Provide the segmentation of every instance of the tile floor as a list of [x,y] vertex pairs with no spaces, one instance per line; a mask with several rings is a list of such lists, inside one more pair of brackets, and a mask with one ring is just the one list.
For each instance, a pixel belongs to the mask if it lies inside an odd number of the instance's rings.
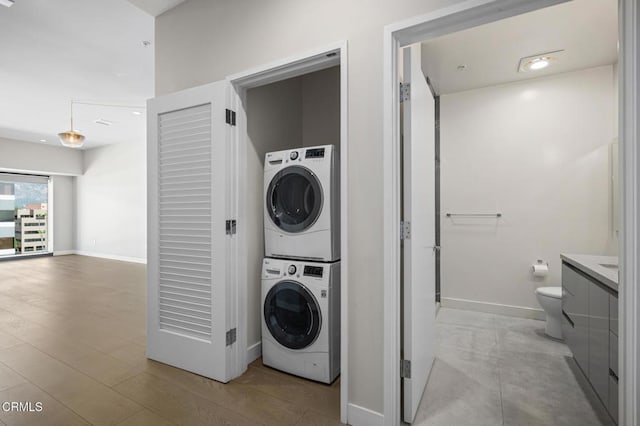
[[519,426],[554,425],[580,426],[612,424],[594,392],[589,388],[578,369],[567,346],[544,336],[544,322],[496,315],[442,308],[438,314],[436,331],[437,339],[436,360],[414,424],[421,425],[463,426],[500,425]]
[[310,382],[264,367],[259,360],[253,363],[244,375],[225,385],[145,358],[146,281],[144,265],[78,256],[62,256],[0,262],[0,401],[18,401],[43,402],[43,412],[20,413],[0,411],[0,425],[149,425],[158,426],[172,424],[197,425],[339,425],[339,381],[330,386]]

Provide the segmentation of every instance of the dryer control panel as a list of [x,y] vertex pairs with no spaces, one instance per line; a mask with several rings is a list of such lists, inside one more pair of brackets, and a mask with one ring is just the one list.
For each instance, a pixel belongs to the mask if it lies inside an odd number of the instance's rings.
[[323,158],[325,153],[325,148],[315,148],[313,149],[307,149],[305,153],[305,158]]
[[322,278],[323,274],[323,267],[321,266],[315,266],[305,265],[303,275],[308,276],[319,278]]

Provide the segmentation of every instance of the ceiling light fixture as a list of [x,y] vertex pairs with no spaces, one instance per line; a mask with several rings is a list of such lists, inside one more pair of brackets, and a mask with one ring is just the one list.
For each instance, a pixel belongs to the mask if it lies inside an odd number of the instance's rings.
[[[117,108],[131,108],[136,110],[145,109],[145,106],[125,105],[105,104],[93,102],[81,101],[75,101],[71,100],[71,128],[69,131],[60,133],[58,135],[62,144],[67,147],[78,148],[83,147],[85,136],[73,130],[73,105],[76,104]],[[95,123],[107,126],[113,124],[111,121],[100,118],[94,121]],[[134,115],[137,112],[141,115],[138,111],[134,111]]]
[[73,130],[73,103],[75,102],[71,101],[71,119],[70,121],[71,125],[69,131],[59,133],[58,136],[62,145],[72,148],[79,148],[83,146],[84,142],[85,136]]
[[133,111],[132,113],[133,115],[137,115],[138,116],[143,114],[139,111]]
[[560,50],[558,51],[550,52],[522,58],[520,59],[518,67],[518,72],[522,72],[537,71],[544,69],[548,67],[557,60],[557,54],[564,51]]
[[0,5],[8,7],[11,7],[16,2],[13,0],[0,0]]
[[40,139],[40,142],[47,142],[47,140],[45,139]]

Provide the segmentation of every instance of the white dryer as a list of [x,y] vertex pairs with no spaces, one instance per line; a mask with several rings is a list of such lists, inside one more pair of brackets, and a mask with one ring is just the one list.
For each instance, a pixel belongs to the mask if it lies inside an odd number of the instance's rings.
[[302,259],[317,261],[334,261],[340,259],[340,197],[339,160],[334,145],[326,145],[267,153],[265,158],[264,179],[264,202],[265,256],[270,257]]
[[262,355],[264,364],[273,368],[302,377],[325,383],[332,383],[339,374],[340,368],[340,262],[328,263],[316,263],[278,259],[264,259],[262,273]]

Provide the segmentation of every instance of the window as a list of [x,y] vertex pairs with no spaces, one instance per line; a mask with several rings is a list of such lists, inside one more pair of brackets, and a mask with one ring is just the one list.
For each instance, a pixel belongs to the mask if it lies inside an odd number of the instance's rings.
[[48,252],[48,217],[49,177],[32,175],[4,173],[0,173],[0,257],[17,256],[27,253]]

